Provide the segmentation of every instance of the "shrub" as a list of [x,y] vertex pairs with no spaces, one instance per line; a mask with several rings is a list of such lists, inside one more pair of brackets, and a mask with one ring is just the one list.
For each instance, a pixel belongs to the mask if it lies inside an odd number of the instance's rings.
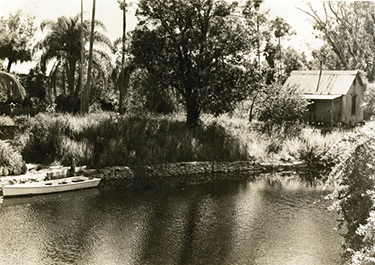
[[10,144],[4,141],[0,140],[0,175],[4,176],[9,175],[18,175],[25,172],[26,171],[25,164],[20,153],[13,148]]
[[297,136],[300,131],[300,126],[308,102],[302,96],[295,87],[284,87],[278,84],[273,84],[266,89],[264,99],[263,97],[262,104],[258,110],[258,120],[264,122],[264,131],[270,135],[275,131],[283,132],[284,135]]
[[[375,165],[374,161],[375,157],[374,147],[375,143],[375,134],[373,130],[368,127],[366,127],[356,132],[353,136],[341,141],[345,151],[342,151],[340,157],[338,158],[341,162],[336,165],[329,176],[329,183],[335,182],[339,184],[334,193],[329,197],[335,200],[331,208],[341,213],[342,217],[339,227],[342,228],[345,224],[345,229],[342,230],[345,241],[344,247],[347,257],[351,258],[352,264],[367,264],[365,257],[370,257],[371,251],[374,247],[374,241],[363,232],[369,231],[375,228],[371,227],[372,221],[371,212],[374,211],[374,205]],[[364,258],[360,262],[360,257]]]
[[25,119],[23,125],[21,125],[22,130],[30,136],[22,148],[22,155],[26,161],[33,163],[49,164],[57,160],[60,161],[62,157],[60,152],[62,139],[62,135],[67,133],[68,129],[67,127],[68,121],[64,116],[55,116],[51,114],[39,114],[33,118]]

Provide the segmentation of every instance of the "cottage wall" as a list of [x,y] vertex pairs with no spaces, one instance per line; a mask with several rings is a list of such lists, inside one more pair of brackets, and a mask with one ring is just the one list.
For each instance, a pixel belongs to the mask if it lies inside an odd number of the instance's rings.
[[[364,89],[360,82],[356,79],[355,79],[347,94],[342,96],[342,122],[349,124],[354,124],[360,122],[362,122],[364,118],[363,113],[363,109],[361,106],[363,101],[364,95]],[[356,96],[356,99],[355,114],[352,114],[352,102],[353,96]]]
[[331,123],[332,122],[334,123],[341,122],[342,100],[341,96],[340,98],[334,99],[333,101],[328,99],[324,100],[316,100],[315,99],[313,107],[309,110],[313,112],[312,116],[310,120],[312,121],[319,122]]
[[332,112],[331,114],[332,105],[332,101],[330,100],[316,100],[315,103],[315,111],[314,115],[315,115],[314,119],[315,121],[324,122],[331,122],[332,118]]

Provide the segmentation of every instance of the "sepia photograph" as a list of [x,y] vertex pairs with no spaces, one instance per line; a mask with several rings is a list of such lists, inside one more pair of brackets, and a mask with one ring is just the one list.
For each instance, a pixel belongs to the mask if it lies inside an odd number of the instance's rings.
[[0,265],[321,265],[375,265],[375,1],[290,0],[0,0]]

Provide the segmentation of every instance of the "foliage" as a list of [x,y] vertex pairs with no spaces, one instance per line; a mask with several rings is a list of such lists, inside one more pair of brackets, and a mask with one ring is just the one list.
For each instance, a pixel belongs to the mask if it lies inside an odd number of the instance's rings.
[[375,114],[375,84],[373,83],[369,84],[367,84],[366,89],[364,95],[363,105],[364,113],[365,117],[364,118],[368,120],[369,119]]
[[330,196],[334,201],[332,208],[341,213],[342,218],[339,227],[341,228],[345,223],[345,227],[342,231],[346,243],[343,246],[346,251],[347,257],[351,259],[351,264],[372,264],[367,263],[370,259],[374,243],[371,235],[364,233],[373,229],[372,219],[374,208],[374,186],[375,182],[374,151],[375,137],[374,128],[369,125],[355,132],[353,136],[345,138],[338,144],[342,146],[340,156],[336,159],[341,162],[334,168],[329,176],[329,183],[335,182],[339,184],[334,193]]
[[121,60],[118,59],[116,60],[117,66],[114,70],[116,74],[115,82],[116,86],[119,91],[119,112],[123,114],[125,110],[124,106],[124,97],[129,84],[129,80],[131,73],[135,68],[132,64],[126,66],[126,50],[127,52],[126,42],[127,38],[126,33],[126,15],[132,3],[126,2],[126,0],[118,0],[119,7],[123,13],[123,23],[122,38],[115,41],[114,46],[115,47],[117,46],[116,43],[117,42],[118,45],[121,41],[121,48],[118,50],[121,50]]
[[308,102],[301,96],[296,87],[284,87],[278,84],[274,84],[267,87],[262,103],[258,110],[258,120],[264,122],[264,130],[270,135],[274,130],[279,131],[283,131],[285,135],[290,134],[301,122]]
[[17,77],[11,74],[4,72],[0,72],[0,87],[2,88],[0,92],[0,102],[5,103],[17,102],[18,103],[25,99],[26,95],[26,93],[25,89],[21,84]]
[[20,153],[8,143],[4,141],[0,140],[0,176],[13,175],[18,175],[25,172],[25,164]]
[[73,117],[69,115],[53,114],[39,114],[34,117],[20,116],[16,121],[20,126],[21,133],[17,140],[25,160],[29,162],[48,164],[52,163],[69,164],[72,157],[75,157],[78,164],[87,164],[93,167],[101,167],[117,165],[126,165],[134,167],[141,165],[169,162],[199,161],[223,161],[246,160],[247,156],[247,151],[237,139],[227,134],[226,130],[220,125],[213,123],[191,130],[187,128],[184,122],[165,117],[142,116],[138,117],[130,116],[121,116],[103,113],[104,114],[94,114],[84,117]]
[[[43,40],[38,43],[34,48],[35,51],[42,50],[41,63],[41,70],[45,72],[47,63],[52,60],[56,60],[50,74],[52,84],[56,85],[56,80],[60,77],[63,81],[61,90],[65,95],[65,80],[67,80],[68,93],[70,102],[70,111],[77,112],[76,105],[80,97],[79,90],[79,81],[81,77],[78,71],[80,67],[85,67],[80,64],[81,52],[81,28],[83,31],[84,42],[87,43],[90,35],[90,21],[84,21],[82,28],[78,16],[68,18],[64,16],[58,18],[57,21],[46,20],[41,23],[41,30],[51,29]],[[108,74],[108,63],[110,59],[109,55],[102,50],[94,49],[93,60],[93,70],[92,74],[95,80],[103,82],[98,86],[102,86],[105,81]],[[112,47],[110,40],[104,35],[98,31],[95,31],[94,38],[94,42],[110,48]],[[104,29],[106,28],[102,22],[95,20],[95,26]],[[58,96],[55,88],[55,97]],[[92,92],[96,93],[94,88]],[[86,52],[85,56],[88,56]]]
[[305,53],[298,53],[294,48],[290,47],[288,47],[285,51],[283,55],[284,75],[288,77],[293,70],[300,70],[307,69],[309,68]]
[[[62,133],[66,128],[66,120],[61,117],[54,118],[48,115],[44,114],[37,114],[34,118],[24,119],[22,121],[22,127],[27,135],[28,139],[22,148],[22,155],[26,161],[34,163],[45,163],[49,164],[60,158],[59,150],[62,139]],[[20,123],[20,118],[18,118],[16,123]]]
[[370,1],[323,1],[322,5],[324,13],[320,13],[309,3],[307,4],[308,10],[301,10],[312,17],[314,28],[320,32],[318,36],[326,43],[326,50],[332,50],[336,56],[327,57],[323,52],[321,60],[324,61],[328,60],[327,64],[333,66],[336,70],[340,69],[345,70],[359,69],[365,71],[366,75],[371,83],[375,77],[375,59],[374,30],[375,18],[369,10],[373,10],[375,6],[374,2]]
[[[248,33],[251,46],[256,47],[257,66],[256,68],[263,71],[264,73],[265,84],[270,84],[275,81],[275,74],[278,73],[277,80],[282,83],[286,80],[292,70],[297,70],[307,68],[308,65],[306,57],[303,53],[300,53],[291,47],[284,48],[281,40],[287,38],[295,33],[290,25],[282,18],[278,17],[273,20],[269,20],[269,10],[259,10],[259,5],[261,1],[246,1],[245,5],[242,12],[246,22],[246,29]],[[262,54],[265,58],[265,62],[262,63],[261,58]],[[254,57],[254,53],[250,56]]]
[[214,111],[218,113],[232,107],[231,103],[245,96],[246,87],[243,85],[245,74],[241,65],[241,53],[246,47],[247,39],[240,20],[234,16],[229,16],[235,6],[224,1],[197,1],[167,0],[159,1],[141,0],[137,12],[140,21],[139,25],[133,33],[131,50],[135,63],[147,69],[149,74],[153,75],[162,88],[177,90],[177,96],[182,98],[187,112],[187,124],[196,125],[202,111]]
[[268,19],[269,15],[269,10],[263,11],[259,10],[260,5],[262,1],[246,1],[244,8],[243,6],[242,14],[245,20],[249,37],[249,40],[252,46],[256,48],[257,64],[256,68],[260,69],[261,65],[261,55],[265,50],[266,43],[270,40],[270,23]]
[[10,73],[11,65],[19,61],[22,62],[31,60],[31,41],[33,37],[36,30],[33,23],[34,18],[27,16],[26,21],[22,21],[22,14],[19,9],[16,13],[12,14],[11,13],[7,19],[0,17],[0,59],[8,59],[7,71]]
[[277,40],[277,44],[275,48],[274,58],[271,60],[275,61],[275,58],[278,62],[277,70],[278,74],[278,80],[280,80],[283,73],[282,64],[282,59],[283,55],[281,43],[281,39],[285,37],[290,35],[295,34],[292,30],[292,28],[284,19],[280,17],[276,17],[274,20],[270,21],[270,30],[273,31],[274,35],[275,36]]
[[[146,115],[142,112],[135,116],[130,115],[122,116],[111,113],[93,113],[84,117],[65,114],[39,114],[34,117],[24,116],[18,117],[14,120],[19,127],[20,134],[16,141],[17,145],[25,160],[30,162],[47,164],[52,163],[68,165],[74,156],[79,165],[85,164],[95,167],[103,167],[113,165],[126,165],[134,167],[141,165],[169,162],[204,161],[225,161],[252,160],[275,163],[284,162],[295,162],[312,158],[313,162],[327,164],[340,154],[342,150],[329,154],[325,150],[330,150],[346,133],[336,131],[323,135],[317,130],[303,128],[299,135],[286,137],[276,133],[270,136],[258,132],[262,123],[250,123],[247,118],[230,117],[227,113],[216,117],[206,114],[202,115],[202,124],[193,130],[188,128],[184,122],[183,114],[157,115]],[[318,160],[323,156],[322,161]]]
[[28,76],[27,74],[25,85],[28,97],[33,97],[37,98],[41,100],[45,99],[46,95],[46,78],[41,71],[41,70],[38,66],[33,69],[30,69]]
[[[215,122],[225,128],[226,132],[234,138],[239,140],[244,149],[248,151],[248,159],[253,159],[256,161],[269,163],[292,162],[302,162],[309,163],[312,167],[317,169],[311,177],[315,179],[323,179],[327,176],[324,174],[325,170],[330,171],[331,167],[339,162],[336,158],[342,153],[342,149],[336,147],[341,139],[352,133],[335,129],[329,133],[322,134],[320,130],[314,128],[306,127],[299,128],[298,133],[285,135],[281,132],[273,131],[271,135],[262,133],[263,122],[248,122],[246,115],[235,113],[233,116],[226,114],[215,117],[206,114],[202,116],[202,123],[206,124]],[[324,171],[321,170],[324,165]]]

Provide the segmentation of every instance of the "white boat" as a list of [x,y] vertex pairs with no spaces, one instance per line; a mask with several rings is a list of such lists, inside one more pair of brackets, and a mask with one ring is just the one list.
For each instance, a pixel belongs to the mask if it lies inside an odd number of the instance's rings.
[[69,191],[60,193],[56,193],[42,194],[26,196],[10,196],[3,198],[2,203],[0,198],[0,205],[4,207],[18,205],[27,204],[34,205],[39,204],[43,204],[49,202],[58,200],[59,202],[64,201],[86,200],[94,198],[100,195],[100,190],[94,187],[94,188],[85,189]]
[[30,183],[14,184],[10,185],[5,185],[2,190],[4,197],[13,196],[21,196],[43,194],[62,192],[83,189],[97,187],[101,179],[99,178],[90,178],[83,176],[77,176],[73,177],[70,177],[52,180],[43,181]]

